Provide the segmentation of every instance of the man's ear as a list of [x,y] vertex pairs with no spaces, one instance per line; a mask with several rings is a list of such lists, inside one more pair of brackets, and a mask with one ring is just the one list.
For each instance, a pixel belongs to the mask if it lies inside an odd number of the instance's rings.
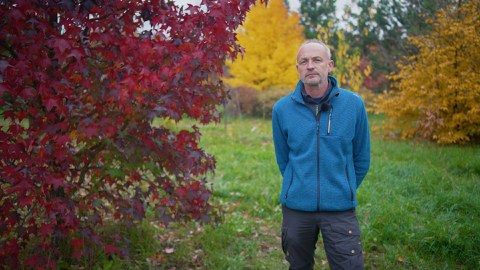
[[328,72],[329,74],[333,71],[334,67],[334,61],[332,60],[330,60],[328,64]]

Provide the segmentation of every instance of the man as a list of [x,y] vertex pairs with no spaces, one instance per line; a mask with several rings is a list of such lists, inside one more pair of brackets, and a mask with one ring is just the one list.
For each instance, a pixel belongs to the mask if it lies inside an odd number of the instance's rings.
[[283,216],[282,233],[282,246],[286,259],[290,264],[290,269],[313,269],[314,261],[314,253],[319,232],[321,232],[328,261],[331,269],[364,269],[359,225],[354,211],[357,204],[356,191],[367,173],[370,162],[370,141],[368,121],[364,104],[359,95],[339,87],[335,78],[329,75],[334,66],[329,48],[323,43],[317,40],[308,40],[299,48],[296,66],[300,79],[294,92],[282,98],[274,105],[272,119],[273,135],[276,158],[283,180],[280,198]]

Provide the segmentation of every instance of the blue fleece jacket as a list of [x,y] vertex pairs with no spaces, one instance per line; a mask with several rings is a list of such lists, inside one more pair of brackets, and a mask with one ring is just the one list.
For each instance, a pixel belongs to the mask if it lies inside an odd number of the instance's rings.
[[355,208],[357,204],[356,191],[367,173],[370,163],[370,138],[368,122],[365,106],[361,97],[350,91],[338,87],[338,83],[334,77],[328,76],[333,85],[329,98],[329,105],[319,112],[318,118],[305,103],[302,97],[303,82],[299,81],[294,92],[280,99],[273,107],[272,118],[273,135],[277,164],[283,177],[283,182],[280,197],[281,204],[291,209],[305,211],[341,211]]

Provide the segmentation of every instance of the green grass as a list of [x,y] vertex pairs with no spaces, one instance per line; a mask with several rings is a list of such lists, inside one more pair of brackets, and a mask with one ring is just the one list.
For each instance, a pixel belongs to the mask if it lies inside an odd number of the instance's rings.
[[[386,141],[373,134],[371,169],[358,191],[359,204],[357,211],[361,227],[367,269],[480,269],[480,147],[442,146],[421,142]],[[228,119],[228,123],[201,127],[202,137],[201,145],[208,152],[215,155],[217,162],[216,174],[209,176],[209,183],[213,190],[212,203],[225,211],[222,222],[215,225],[201,226],[195,223],[170,228],[162,233],[174,234],[168,241],[160,241],[161,249],[172,247],[176,250],[168,255],[160,250],[135,258],[144,261],[146,256],[163,256],[164,262],[155,266],[150,265],[150,269],[169,269],[174,266],[180,269],[288,269],[280,248],[281,209],[278,204],[281,179],[275,160],[269,120],[255,119]],[[316,269],[328,269],[320,241],[316,256]],[[379,121],[376,117],[371,117],[372,125]],[[131,264],[129,268],[135,268],[135,264]]]
[[385,269],[395,268],[406,269],[416,268],[425,269],[477,269],[480,265],[479,232],[480,228],[480,152],[478,147],[441,147],[426,143],[383,141],[374,137],[372,149],[372,166],[368,176],[359,191],[360,208],[359,213],[362,223],[363,240],[367,253],[371,252],[373,256],[382,255],[375,260],[367,260],[369,264]]

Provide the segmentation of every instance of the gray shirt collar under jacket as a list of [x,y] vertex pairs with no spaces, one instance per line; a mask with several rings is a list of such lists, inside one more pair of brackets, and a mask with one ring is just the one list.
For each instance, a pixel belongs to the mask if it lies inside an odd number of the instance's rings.
[[328,78],[328,85],[327,90],[323,96],[318,98],[314,98],[307,94],[305,89],[303,86],[301,91],[302,97],[306,105],[316,114],[318,114],[315,112],[318,112],[318,108],[323,108],[322,104],[330,102],[329,101],[329,97],[333,88],[333,84],[330,78]]

